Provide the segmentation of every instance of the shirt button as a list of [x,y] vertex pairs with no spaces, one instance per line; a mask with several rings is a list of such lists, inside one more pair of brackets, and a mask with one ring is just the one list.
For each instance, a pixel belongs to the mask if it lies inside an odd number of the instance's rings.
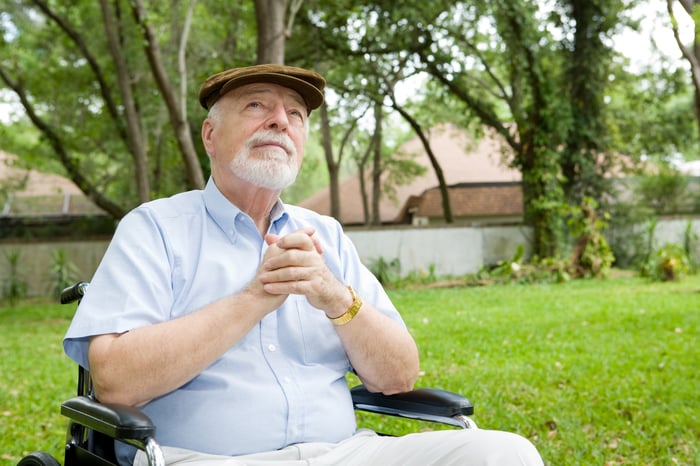
[[272,352],[276,351],[276,346],[274,344],[270,344],[268,345],[268,349],[271,353]]
[[283,380],[284,380],[284,382],[288,384],[291,383],[291,379],[292,378],[288,377],[285,376]]

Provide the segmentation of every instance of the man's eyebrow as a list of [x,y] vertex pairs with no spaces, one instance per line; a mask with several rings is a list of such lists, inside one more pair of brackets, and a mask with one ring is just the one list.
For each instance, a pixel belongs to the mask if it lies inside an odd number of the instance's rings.
[[[240,97],[251,97],[257,95],[268,94],[272,94],[273,92],[271,88],[260,86],[262,87],[255,87],[243,89],[240,93]],[[287,95],[296,101],[300,105],[306,107],[306,103],[302,97],[295,91],[291,89],[288,89]]]

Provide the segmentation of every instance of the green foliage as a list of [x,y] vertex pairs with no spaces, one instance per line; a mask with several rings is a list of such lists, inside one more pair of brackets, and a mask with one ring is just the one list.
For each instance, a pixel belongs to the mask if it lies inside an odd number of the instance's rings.
[[513,257],[508,260],[500,261],[494,268],[484,267],[476,274],[473,280],[466,279],[466,283],[483,284],[503,284],[512,283],[523,284],[562,283],[572,280],[572,269],[570,260],[551,258],[542,258],[534,257],[529,262],[524,259],[524,247],[519,245]]
[[698,267],[696,256],[693,252],[696,250],[695,246],[698,240],[698,235],[694,232],[693,227],[693,222],[689,220],[686,225],[684,232],[683,249],[687,257],[689,262],[689,266],[691,273],[695,273],[697,270],[697,265]]
[[395,287],[407,287],[434,284],[442,279],[436,275],[436,268],[435,264],[430,264],[427,270],[423,269],[413,270],[396,282],[391,284]]
[[657,165],[658,171],[640,177],[636,186],[636,192],[642,204],[651,208],[657,215],[681,213],[687,211],[691,200],[689,194],[689,180],[688,176],[681,173],[667,164],[662,162]]
[[606,235],[616,260],[615,266],[619,268],[636,269],[647,260],[652,250],[653,233],[651,235],[644,226],[657,222],[652,210],[634,200],[626,202],[620,199],[619,202],[607,203],[611,213],[609,222],[611,226]]
[[641,271],[642,275],[658,281],[672,281],[679,280],[688,274],[691,270],[690,261],[683,245],[676,243],[666,243],[655,251],[644,265]]
[[396,283],[400,277],[401,273],[401,268],[400,261],[397,257],[391,260],[387,260],[382,257],[375,258],[368,265],[369,270],[373,273],[379,282],[384,285]]
[[519,244],[514,255],[509,260],[499,261],[497,265],[488,271],[488,275],[492,277],[503,277],[510,279],[522,269],[524,258],[524,245]]
[[396,258],[389,261],[381,257],[371,260],[368,267],[382,285],[393,288],[402,288],[426,285],[430,285],[450,277],[438,277],[436,273],[436,264],[430,264],[427,270],[423,269],[412,270],[402,277],[400,260]]
[[[81,188],[90,187],[126,211],[138,202],[133,140],[127,138],[124,93],[118,82],[117,64],[108,44],[100,3],[40,2],[52,10],[50,14],[32,2],[13,0],[4,3],[0,28],[0,87],[7,91],[12,83],[19,84],[40,123],[29,128],[26,117],[3,125],[3,139],[9,144],[2,149],[13,151],[24,159],[27,165],[81,178]],[[256,52],[255,12],[253,2],[212,2],[195,5],[185,53],[186,63],[180,63],[179,49],[183,40],[188,3],[157,0],[147,4],[146,20],[156,33],[163,66],[177,96],[184,90],[182,109],[187,111],[193,140],[199,140],[199,126],[205,114],[197,103],[196,94],[204,78],[227,67],[254,63]],[[167,104],[150,68],[140,25],[135,22],[130,3],[105,3],[115,17],[120,52],[125,58],[130,90],[138,113],[138,125],[144,133],[144,146],[147,153],[147,176],[153,197],[160,197],[184,190],[188,185],[180,147],[176,142]],[[199,144],[199,162],[206,169],[207,157]]]
[[77,281],[80,272],[77,266],[69,260],[64,250],[59,248],[54,251],[52,256],[51,273],[51,295],[56,298],[58,298],[63,290],[64,289]]
[[[508,1],[474,2],[435,1],[367,2],[306,0],[291,25],[287,49],[288,63],[316,68],[328,77],[333,149],[345,143],[340,133],[363,117],[365,107],[375,101],[388,108],[393,91],[410,82],[405,108],[426,129],[446,120],[471,129],[494,131],[504,139],[509,164],[522,172],[527,222],[534,227],[534,253],[540,257],[560,257],[568,244],[561,208],[588,195],[600,202],[612,195],[603,171],[620,168],[643,153],[666,159],[673,153],[697,154],[698,141],[692,91],[685,68],[668,66],[631,72],[612,46],[611,36],[630,24],[625,11],[635,2],[558,0],[553,2]],[[21,84],[38,114],[60,139],[68,155],[62,170],[71,165],[98,191],[126,209],[136,203],[133,161],[124,134],[123,101],[116,80],[115,64],[106,41],[99,3],[45,2],[83,40],[84,48],[41,9],[16,0],[7,2],[0,25],[0,68],[13,82]],[[148,4],[148,22],[157,31],[164,64],[175,85],[181,84],[194,140],[203,114],[194,97],[204,76],[227,67],[254,63],[257,46],[254,2],[211,2],[195,5],[184,71],[179,65],[178,47],[182,38],[188,2],[153,1]],[[143,51],[143,38],[126,4],[119,4],[119,34],[148,147],[149,171],[153,197],[163,196],[184,189],[187,184],[163,99]],[[2,139],[25,158],[28,165],[60,165],[50,141],[21,119],[2,128]],[[284,194],[291,201],[303,199],[324,180],[319,148],[314,146],[297,184]],[[410,160],[394,155],[384,162],[383,192],[390,198],[396,188],[421,172]],[[680,180],[664,176],[642,181],[656,209],[668,209],[678,203],[666,201],[684,192]],[[360,159],[373,139],[365,123],[347,141],[348,158]],[[584,268],[595,269],[597,258],[606,257],[603,244],[590,245],[599,252],[583,251]],[[618,242],[612,246],[619,262],[631,261]],[[381,153],[393,153],[393,143],[383,145]],[[206,166],[206,157],[200,147],[200,162]]]
[[382,185],[382,193],[389,199],[394,202],[404,201],[406,200],[399,200],[396,195],[396,189],[401,186],[409,184],[416,178],[426,173],[428,169],[413,160],[415,154],[403,154],[391,150],[389,151],[383,151],[383,154],[391,154],[391,157],[385,155],[382,165],[383,172],[385,173],[385,180]]
[[530,283],[561,283],[577,278],[606,278],[609,274],[615,259],[614,254],[602,232],[608,228],[607,215],[599,216],[597,212],[598,204],[593,199],[586,197],[579,207],[568,207],[560,212],[568,214],[567,223],[570,235],[575,241],[571,257],[540,257],[536,255],[527,263],[524,256],[524,248],[521,244],[512,258],[499,262],[494,268],[484,267],[477,275],[475,279],[499,282]]
[[653,218],[646,227],[646,238],[643,249],[639,256],[637,267],[641,275],[656,281],[670,281],[679,280],[688,274],[695,273],[694,252],[694,245],[697,240],[697,236],[692,229],[693,225],[692,221],[687,222],[682,243],[666,243],[660,247],[656,248],[654,240],[659,219]]
[[21,255],[20,251],[13,250],[6,253],[5,256],[9,266],[8,273],[9,275],[4,280],[2,292],[3,299],[8,301],[12,305],[25,297],[27,290],[27,284],[19,270]]
[[589,278],[593,277],[600,278],[607,277],[614,262],[615,258],[606,238],[602,232],[608,228],[607,213],[599,216],[597,212],[598,204],[594,199],[585,196],[580,207],[572,210],[568,222],[570,234],[576,239],[572,259],[572,263],[576,276]]
[[610,117],[606,122],[611,151],[627,155],[621,162],[629,164],[630,159],[638,161],[641,154],[655,158],[663,158],[680,153],[692,158],[697,156],[699,143],[697,118],[694,112],[694,93],[686,68],[675,63],[670,63],[670,59],[662,54],[655,53],[649,57],[647,68],[637,72],[632,72],[621,63],[613,68],[615,80],[610,82],[608,112]]

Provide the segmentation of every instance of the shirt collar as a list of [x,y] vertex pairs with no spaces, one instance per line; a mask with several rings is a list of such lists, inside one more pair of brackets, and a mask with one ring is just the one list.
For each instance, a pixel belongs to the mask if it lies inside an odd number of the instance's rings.
[[[247,215],[225,197],[220,191],[216,185],[212,177],[210,177],[203,192],[204,204],[209,215],[222,230],[228,234],[236,234],[236,218],[240,215]],[[287,222],[289,216],[285,205],[279,198],[272,209],[270,214],[271,226],[271,231],[275,233],[279,233]]]

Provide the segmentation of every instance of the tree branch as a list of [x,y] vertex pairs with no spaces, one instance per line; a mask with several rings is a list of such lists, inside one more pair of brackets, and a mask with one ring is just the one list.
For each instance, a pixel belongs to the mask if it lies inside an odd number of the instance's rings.
[[59,135],[37,114],[28,98],[24,87],[19,83],[11,79],[11,78],[0,63],[0,79],[17,94],[29,118],[37,129],[44,135],[63,165],[72,181],[97,205],[115,218],[120,218],[124,216],[126,212],[122,207],[113,202],[99,192],[94,185],[89,182],[82,174],[79,168],[71,159]]
[[88,48],[86,43],[78,32],[66,21],[52,10],[44,0],[33,0],[34,4],[48,17],[56,23],[76,45],[86,60],[96,79],[106,108],[113,121],[122,140],[127,141],[127,135],[120,115],[110,90],[104,78],[104,74],[99,64]]
[[[131,5],[134,18],[136,22],[141,28],[145,44],[145,51],[153,77],[168,110],[169,117],[175,133],[175,137],[183,159],[189,184],[192,189],[202,189],[204,185],[204,178],[191,137],[190,126],[186,118],[183,118],[178,101],[162,60],[161,54],[157,39],[153,30],[146,20],[146,11],[142,0],[132,0]],[[179,78],[186,81],[187,76],[183,75]]]
[[[667,8],[672,24],[672,28],[675,40],[683,56],[689,63],[691,67],[691,74],[696,92],[700,93],[700,63],[694,53],[687,48],[681,39],[677,19],[673,11],[673,0],[667,0]],[[679,2],[681,3],[688,14],[692,14],[693,0],[688,0],[684,1],[680,0]]]

